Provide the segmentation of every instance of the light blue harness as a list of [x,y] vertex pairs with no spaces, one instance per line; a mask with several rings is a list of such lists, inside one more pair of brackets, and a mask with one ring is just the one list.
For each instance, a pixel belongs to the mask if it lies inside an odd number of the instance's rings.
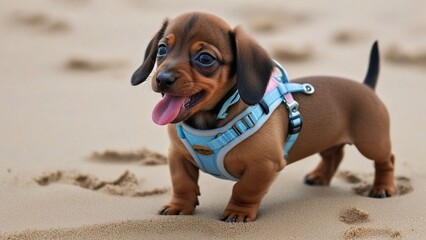
[[[289,122],[288,135],[284,147],[284,157],[285,159],[296,140],[302,127],[302,119],[298,108],[298,104],[293,98],[291,93],[302,92],[306,94],[312,94],[314,90],[313,86],[309,84],[289,83],[286,72],[280,64],[274,61],[275,65],[281,72],[281,77],[275,77],[279,85],[265,95],[259,104],[250,106],[225,125],[216,129],[206,130],[195,129],[184,123],[180,123],[176,124],[177,131],[178,135],[190,153],[201,170],[214,176],[219,178],[237,181],[238,179],[228,173],[224,165],[224,159],[227,153],[235,146],[253,134],[262,127],[264,123],[268,120],[272,113],[281,103],[285,104],[289,112]],[[238,91],[227,100],[219,113],[218,118],[222,118],[226,117],[226,110],[240,99]]]

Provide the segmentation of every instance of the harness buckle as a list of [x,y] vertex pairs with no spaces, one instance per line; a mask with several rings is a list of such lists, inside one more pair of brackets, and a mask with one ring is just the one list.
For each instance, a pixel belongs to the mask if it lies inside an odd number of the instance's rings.
[[288,133],[289,135],[296,134],[300,132],[302,127],[302,120],[299,110],[298,112],[299,105],[297,101],[293,101],[290,103],[286,102],[286,105],[288,109],[289,113],[289,118]]
[[[246,115],[233,125],[232,128],[238,136],[242,135],[245,131],[255,126],[256,122],[255,122],[250,114],[250,113]],[[236,125],[240,124],[241,122],[245,127],[247,129],[240,128]]]
[[299,133],[301,131],[302,125],[303,122],[301,117],[299,113],[298,115],[297,115],[293,117],[289,118],[288,135],[291,135]]
[[286,105],[289,111],[289,116],[292,117],[294,116],[292,115],[300,115],[300,113],[298,111],[299,105],[297,101],[292,101],[291,103],[287,102],[286,101]]

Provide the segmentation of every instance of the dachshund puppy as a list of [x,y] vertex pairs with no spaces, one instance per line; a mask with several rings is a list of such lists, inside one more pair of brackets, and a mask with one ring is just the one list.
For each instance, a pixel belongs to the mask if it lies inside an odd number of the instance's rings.
[[[161,93],[162,98],[154,108],[152,116],[154,122],[161,125],[168,125],[168,132],[171,143],[168,155],[173,191],[170,202],[161,209],[160,215],[188,215],[194,212],[200,193],[198,183],[200,164],[194,157],[194,153],[205,156],[213,154],[213,150],[203,144],[191,146],[182,139],[191,137],[189,133],[199,131],[202,135],[223,129],[229,132],[233,129],[238,139],[238,129],[222,127],[234,124],[235,118],[248,109],[261,105],[263,110],[262,99],[275,76],[273,62],[265,50],[261,47],[239,27],[232,28],[220,18],[209,14],[196,12],[181,15],[171,20],[166,20],[147,46],[143,62],[133,75],[130,83],[137,85],[150,78],[153,91]],[[298,110],[303,118],[303,128],[288,155],[284,155],[283,147],[289,134],[291,121],[287,104],[281,104],[273,111],[264,111],[269,119],[255,132],[234,146],[223,156],[222,171],[228,173],[228,178],[236,180],[230,200],[223,213],[221,220],[228,222],[248,222],[256,219],[260,203],[277,174],[287,165],[318,152],[322,159],[317,167],[305,177],[305,182],[310,185],[328,185],[337,169],[343,157],[343,149],[346,144],[354,144],[365,157],[375,162],[375,180],[369,196],[377,198],[385,198],[396,194],[394,179],[394,157],[391,151],[389,115],[384,105],[374,92],[379,70],[379,58],[377,44],[372,47],[369,69],[364,84],[338,77],[324,76],[305,77],[291,80],[292,84],[303,83],[316,88],[312,95],[294,93],[294,100],[301,104]],[[218,138],[225,133],[220,132],[212,138]],[[253,127],[247,124],[248,120],[243,123],[248,128]],[[226,104],[226,115],[222,111]]]

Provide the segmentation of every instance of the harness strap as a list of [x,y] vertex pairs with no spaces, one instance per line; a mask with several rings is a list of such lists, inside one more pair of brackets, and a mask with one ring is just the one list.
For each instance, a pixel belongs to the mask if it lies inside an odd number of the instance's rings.
[[294,92],[302,92],[309,95],[315,92],[314,87],[310,84],[304,83],[306,84],[290,83],[285,70],[277,61],[273,60],[274,63],[281,73],[281,78],[276,77],[277,80],[283,83],[278,86],[279,91],[283,94],[284,99],[283,100],[288,110],[289,114],[289,119],[288,134],[285,142],[284,149],[284,158],[287,158],[288,154],[290,150],[293,146],[297,139],[301,130],[303,121],[302,120],[300,112],[298,110],[299,105],[294,99],[291,93]]
[[240,98],[240,96],[238,90],[236,90],[230,98],[224,103],[219,112],[217,116],[217,119],[225,119],[227,117],[228,113],[226,112],[230,106],[231,106],[236,103],[237,103]]
[[[260,103],[249,107],[224,126],[216,129],[203,131],[191,128],[181,123],[176,125],[178,135],[194,159],[201,170],[220,178],[232,180],[238,180],[226,171],[224,164],[224,158],[229,151],[240,142],[247,138],[260,129],[270,116],[275,109],[283,102],[288,110],[288,133],[284,147],[284,158],[286,158],[297,139],[301,130],[302,124],[301,114],[298,110],[299,105],[294,99],[291,93],[302,92],[306,94],[312,94],[314,90],[313,86],[309,84],[290,83],[283,67],[275,62],[276,67],[281,71],[281,76],[272,75],[276,81],[273,80],[271,87],[262,99]],[[223,105],[217,118],[226,117],[228,108],[233,104],[239,100],[239,95],[237,90]]]
[[[262,99],[266,106],[271,106],[276,100],[284,101],[291,114],[289,118],[289,134],[287,139],[292,141],[286,141],[285,150],[285,158],[297,138],[297,136],[290,137],[290,135],[296,135],[300,132],[302,120],[298,111],[296,112],[298,104],[292,97],[291,92],[305,92],[305,87],[301,84],[290,83],[286,84],[279,84],[278,87],[273,90]],[[213,150],[216,150],[221,148],[239,136],[243,134],[249,129],[256,125],[261,116],[270,113],[265,113],[262,106],[258,104],[254,106],[252,112],[243,117],[238,121],[228,130],[207,143],[207,146]]]

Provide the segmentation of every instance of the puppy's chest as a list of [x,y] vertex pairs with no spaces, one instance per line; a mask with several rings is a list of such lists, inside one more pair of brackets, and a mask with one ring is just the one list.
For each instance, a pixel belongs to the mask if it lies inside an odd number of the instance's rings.
[[[218,132],[195,130],[184,125],[176,125],[176,134],[180,141],[178,145],[181,151],[185,153],[186,158],[203,171],[220,178],[235,180],[239,178],[247,167],[254,163],[258,163],[262,164],[268,161],[283,161],[283,151],[282,147],[284,140],[283,120],[280,116],[284,115],[280,107],[279,110],[273,113],[270,119],[258,130],[246,138],[240,141],[231,141],[231,144],[221,145],[221,140],[226,140],[228,132]],[[217,135],[223,136],[217,139]],[[276,119],[282,119],[278,122]]]

